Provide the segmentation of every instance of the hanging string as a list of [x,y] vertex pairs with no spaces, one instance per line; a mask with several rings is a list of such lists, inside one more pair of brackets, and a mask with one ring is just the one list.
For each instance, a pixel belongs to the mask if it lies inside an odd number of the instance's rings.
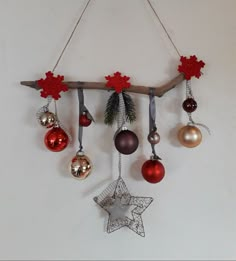
[[[188,112],[187,113],[189,120],[188,125],[197,125],[202,127],[206,129],[209,135],[211,135],[211,130],[210,132],[209,126],[208,128],[205,124],[199,123],[194,121],[192,117],[192,113]],[[186,82],[186,98],[194,98],[193,95],[191,86],[191,82],[192,81],[188,80]]]
[[180,52],[177,47],[170,35],[167,30],[164,24],[160,18],[160,17],[154,8],[150,0],[147,0],[148,3],[152,10],[154,14],[158,20],[164,31],[172,45],[179,57],[181,56]]
[[[119,92],[119,113],[117,121],[118,126],[118,130],[116,132],[115,136],[121,131],[124,126],[125,122],[126,122],[125,117],[125,105],[122,91],[120,94]],[[121,178],[122,166],[122,161],[121,154],[119,151],[118,162],[118,166],[119,178]]]
[[[88,0],[83,10],[74,27],[68,39],[59,56],[52,70],[52,72],[54,72],[58,65],[63,55],[71,40],[79,24],[80,23],[83,16],[91,0]],[[55,115],[56,113],[56,100],[55,102]],[[57,118],[57,115],[56,116]]]
[[[91,0],[88,0],[83,10],[74,27],[68,39],[59,56],[52,70],[52,72],[54,72],[58,65],[63,55],[71,40],[86,10]],[[61,123],[58,118],[57,108],[57,104],[55,99],[54,101],[54,104],[56,120],[56,125],[57,125],[63,129],[67,134],[71,143],[72,140],[72,138],[71,136],[67,130]],[[36,117],[39,118],[41,113],[43,112],[47,112],[50,104],[52,102],[52,98],[53,97],[49,96],[47,98],[47,104],[40,108],[36,114]],[[81,149],[82,147],[82,143],[81,144]],[[81,140],[82,141],[82,137]]]
[[188,80],[186,82],[186,98],[193,98],[192,90],[191,86],[191,82],[192,81]]
[[84,8],[73,29],[67,41],[58,58],[52,70],[52,72],[54,72],[58,65],[63,55],[71,40],[79,24],[80,23],[83,16],[91,0],[88,0],[87,3]]
[[52,98],[53,97],[49,96],[47,98],[47,104],[43,106],[40,108],[39,109],[36,113],[36,118],[39,119],[42,113],[48,112],[50,110],[48,109],[50,104],[52,100]]

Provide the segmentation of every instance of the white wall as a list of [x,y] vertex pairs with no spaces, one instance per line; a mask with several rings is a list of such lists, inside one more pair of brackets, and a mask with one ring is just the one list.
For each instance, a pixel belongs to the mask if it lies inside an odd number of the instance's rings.
[[[155,197],[155,201],[143,215],[146,233],[145,240],[126,228],[109,235],[104,232],[105,216],[91,199],[117,177],[117,154],[113,147],[112,137],[115,130],[103,125],[103,113],[109,92],[86,91],[86,102],[96,120],[96,124],[86,130],[84,137],[85,150],[94,163],[94,172],[86,181],[77,181],[70,176],[67,169],[68,163],[78,148],[76,140],[78,112],[77,93],[72,91],[64,94],[59,103],[60,120],[70,129],[74,137],[73,145],[61,153],[53,153],[46,150],[43,143],[45,131],[36,123],[35,112],[44,102],[38,92],[19,85],[20,80],[37,80],[53,66],[72,28],[83,8],[85,1],[67,0],[20,0],[0,0],[0,32],[1,130],[0,201],[0,259],[53,259],[104,260],[213,259],[236,259],[236,198],[235,183],[236,111],[235,107],[236,37],[236,1],[230,0],[180,0],[176,1],[166,0],[153,1],[170,34],[183,55],[195,54],[207,63],[201,80],[193,80],[193,89],[199,108],[194,114],[195,120],[207,124],[212,131],[211,137],[203,130],[204,137],[201,146],[191,150],[179,146],[175,139],[176,125],[187,122],[187,118],[181,107],[184,96],[184,84],[157,101],[157,121],[162,140],[157,150],[166,168],[166,178],[158,185],[147,184],[141,177],[140,170],[143,159],[149,157],[150,149],[146,137],[148,130],[148,97],[133,95],[137,105],[138,121],[131,127],[139,136],[141,142],[138,152],[124,159],[123,176],[132,194]],[[148,6],[145,0],[98,0],[92,2],[70,46],[57,69],[57,73],[63,74],[67,80],[103,81],[104,76],[118,70],[130,76],[133,84],[157,85],[175,77],[178,58]]]

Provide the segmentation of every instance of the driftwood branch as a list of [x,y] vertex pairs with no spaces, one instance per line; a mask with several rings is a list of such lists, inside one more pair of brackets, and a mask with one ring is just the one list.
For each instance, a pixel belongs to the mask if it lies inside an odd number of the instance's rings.
[[[64,82],[68,87],[70,89],[76,89],[80,88],[87,89],[110,90],[105,86],[105,83],[101,82],[85,82],[78,81],[74,82]],[[174,88],[184,80],[184,74],[180,74],[174,78],[167,83],[159,87],[154,87],[155,89],[154,94],[159,97],[163,96],[165,93]],[[149,87],[134,85],[133,85],[128,89],[125,91],[136,93],[149,95]],[[38,90],[40,89],[38,85],[37,86],[37,81],[23,81],[22,80],[21,85],[27,86],[35,89]]]

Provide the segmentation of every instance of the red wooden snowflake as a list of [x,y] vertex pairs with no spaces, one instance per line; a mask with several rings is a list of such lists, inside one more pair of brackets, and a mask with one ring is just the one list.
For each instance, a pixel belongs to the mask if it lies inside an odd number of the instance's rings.
[[179,72],[184,74],[186,80],[190,80],[194,75],[197,79],[198,78],[201,76],[201,67],[202,69],[205,65],[205,64],[202,60],[198,61],[196,56],[194,55],[192,56],[189,57],[191,58],[184,57],[186,56],[181,56],[180,60],[182,64],[178,66],[178,70]]
[[130,78],[131,77],[124,76],[126,75],[123,76],[122,77],[120,72],[115,72],[113,76],[109,75],[104,78],[107,80],[106,86],[112,88],[114,88],[117,93],[121,93],[122,92],[124,88],[129,88],[131,84],[128,82]]
[[49,71],[46,73],[46,77],[47,78],[38,80],[37,83],[41,90],[41,97],[46,98],[49,96],[51,96],[56,100],[57,100],[61,97],[59,93],[62,91],[64,92],[69,90],[68,89],[67,85],[63,83],[64,77],[64,76],[59,75],[58,74],[56,78],[51,71]]

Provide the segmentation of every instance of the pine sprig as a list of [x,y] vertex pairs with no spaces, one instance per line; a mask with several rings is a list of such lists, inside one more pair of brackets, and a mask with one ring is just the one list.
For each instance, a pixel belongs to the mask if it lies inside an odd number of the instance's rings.
[[[109,98],[106,107],[105,114],[105,118],[104,120],[105,124],[109,125],[113,125],[113,124],[116,120],[119,113],[119,94],[116,92],[114,92]],[[135,121],[136,120],[135,105],[130,95],[124,92],[122,92],[123,98],[124,99],[125,111],[126,121],[130,122],[131,123]]]
[[119,97],[118,93],[114,92],[113,93],[109,98],[106,107],[105,114],[105,118],[104,120],[105,124],[110,125],[112,125],[114,122],[119,112]]
[[125,105],[126,120],[130,122],[131,123],[135,121],[136,119],[135,105],[130,95],[125,92],[122,92]]

